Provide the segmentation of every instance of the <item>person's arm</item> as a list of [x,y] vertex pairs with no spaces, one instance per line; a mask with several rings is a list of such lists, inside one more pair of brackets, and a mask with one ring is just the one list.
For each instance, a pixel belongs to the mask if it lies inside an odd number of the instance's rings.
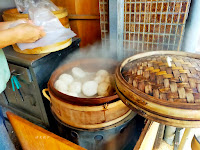
[[9,28],[9,27],[13,22],[14,21],[10,21],[6,22],[0,22],[0,30],[5,30]]
[[7,29],[7,30],[0,31],[0,49],[5,47],[9,45],[13,45],[13,44],[17,43],[18,39],[17,35],[16,34],[12,28],[11,29]]
[[0,31],[0,49],[9,45],[11,45],[17,43],[30,43],[34,42],[39,39],[45,35],[45,32],[40,28],[42,27],[35,26],[29,23],[24,23],[19,25],[18,25],[15,27]]
[[[13,25],[16,26],[18,24],[23,23],[32,23],[33,24],[31,20],[25,19],[17,19],[19,20],[12,21],[0,22],[0,31],[3,30],[5,30],[9,28]],[[15,23],[16,25],[14,25]]]

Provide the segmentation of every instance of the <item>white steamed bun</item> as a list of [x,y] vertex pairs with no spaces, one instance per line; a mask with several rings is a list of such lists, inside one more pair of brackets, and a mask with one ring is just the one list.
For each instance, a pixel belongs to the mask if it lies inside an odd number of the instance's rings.
[[72,69],[72,73],[75,78],[84,78],[86,76],[86,72],[84,72],[81,68],[75,67],[73,68]]
[[59,76],[59,80],[63,81],[64,83],[68,85],[74,81],[74,78],[70,75],[65,73]]
[[104,81],[105,79],[105,77],[101,76],[97,76],[94,78],[94,82],[95,80],[98,84]]
[[81,92],[81,84],[82,86],[81,82],[72,82],[69,86],[69,90],[67,91],[72,92],[77,93],[77,94]]
[[85,96],[95,96],[93,95],[97,94],[97,89],[98,85],[97,82],[93,81],[88,81],[84,83],[82,87],[82,91]]
[[105,77],[109,75],[109,73],[105,70],[102,69],[102,70],[97,71],[96,76],[100,76]]
[[74,92],[71,92],[67,91],[66,94],[70,96],[78,97],[78,94]]
[[58,80],[54,83],[54,87],[59,91],[63,93],[66,93],[68,89],[68,85],[63,82],[64,81]]

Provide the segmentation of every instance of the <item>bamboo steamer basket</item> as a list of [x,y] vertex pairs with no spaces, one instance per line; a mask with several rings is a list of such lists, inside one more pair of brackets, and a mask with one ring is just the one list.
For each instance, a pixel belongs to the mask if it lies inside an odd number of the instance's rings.
[[[116,75],[116,90],[118,95],[127,106],[128,106],[144,117],[157,122],[171,126],[187,128],[200,127],[200,69],[200,55],[196,54],[182,52],[172,51],[153,51],[155,52],[140,53],[142,54],[135,55],[126,59],[117,67],[115,75]],[[167,59],[169,58],[173,60]]]
[[[28,14],[23,14],[19,13],[17,9],[15,8],[11,9],[9,9],[4,11],[2,16],[4,21],[14,21],[20,19],[26,19],[30,18],[28,16]],[[59,7],[59,10],[58,11],[54,11],[52,12],[59,20],[64,27],[68,28],[70,27],[69,23],[68,14],[67,10],[65,8]]]
[[71,37],[70,39],[60,42],[58,42],[54,44],[49,45],[42,47],[38,47],[33,49],[29,49],[21,50],[17,45],[17,44],[12,45],[14,50],[17,52],[25,54],[37,54],[48,53],[58,51],[63,49],[71,45],[72,41]]
[[[100,69],[107,69],[113,74],[116,67],[116,61],[111,60],[99,59],[80,59],[80,60],[69,63],[62,66],[55,70],[50,79],[48,83],[48,89],[43,89],[43,95],[50,101],[51,105],[51,109],[56,116],[62,121],[67,124],[74,127],[88,129],[92,129],[105,127],[116,123],[120,121],[129,115],[131,111],[122,101],[118,99],[118,95],[115,94],[111,96],[96,98],[83,98],[70,96],[60,92],[54,88],[54,83],[62,73],[68,72],[70,70],[74,67],[79,67],[86,71],[92,71],[94,72]],[[50,98],[46,93],[48,90]],[[110,67],[108,69],[108,64]]]
[[[18,52],[20,53],[29,54],[37,54],[53,52],[63,49],[67,47],[72,44],[72,39],[69,39],[67,40],[53,44],[47,46],[34,48],[35,49],[28,49],[22,50],[15,44],[13,45],[13,49]],[[28,19],[28,14],[20,14],[16,8],[13,9],[5,10],[2,16],[4,21],[12,21],[20,19]],[[65,8],[59,7],[59,9],[58,11],[54,11],[52,12],[59,20],[64,27],[68,28],[70,27],[69,23],[68,14],[67,10]]]
[[51,92],[53,91],[49,91],[50,97],[44,96],[51,101],[51,109],[56,116],[62,121],[67,124],[74,127],[86,129],[90,129],[101,128],[112,125],[122,120],[128,116],[131,112],[131,110],[120,100],[113,102],[97,106],[84,106],[76,105],[68,103],[57,97]]

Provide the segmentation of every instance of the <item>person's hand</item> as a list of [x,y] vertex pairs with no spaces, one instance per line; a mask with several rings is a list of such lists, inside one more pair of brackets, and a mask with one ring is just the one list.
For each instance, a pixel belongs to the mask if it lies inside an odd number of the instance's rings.
[[17,38],[17,43],[32,43],[36,41],[46,35],[45,34],[45,33],[42,28],[43,27],[39,27],[34,25],[30,22],[31,23],[23,23],[18,25],[14,27],[13,28],[14,32],[15,32],[18,39]]

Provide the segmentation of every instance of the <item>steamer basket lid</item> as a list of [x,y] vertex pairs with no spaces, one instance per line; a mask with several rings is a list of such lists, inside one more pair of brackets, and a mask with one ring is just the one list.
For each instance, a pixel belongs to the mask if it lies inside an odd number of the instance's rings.
[[122,73],[126,81],[131,85],[141,91],[147,94],[163,100],[185,103],[192,103],[196,102],[196,103],[200,102],[199,96],[200,88],[200,60],[188,57],[181,56],[165,55],[164,56],[158,55],[154,55],[156,56],[145,57],[138,60],[130,62],[123,67]]
[[[147,118],[163,123],[170,125],[179,126],[196,127],[200,125],[189,125],[189,123],[181,125],[181,123],[173,123],[174,119],[184,121],[192,120],[200,121],[200,115],[197,115],[196,112],[192,112],[200,109],[200,55],[182,52],[166,51],[159,51],[157,52],[149,52],[136,55],[126,59],[121,64],[116,71],[116,86],[118,90],[118,94],[120,98],[131,103],[131,108],[139,110],[142,115]],[[164,120],[169,117],[168,121]]]

